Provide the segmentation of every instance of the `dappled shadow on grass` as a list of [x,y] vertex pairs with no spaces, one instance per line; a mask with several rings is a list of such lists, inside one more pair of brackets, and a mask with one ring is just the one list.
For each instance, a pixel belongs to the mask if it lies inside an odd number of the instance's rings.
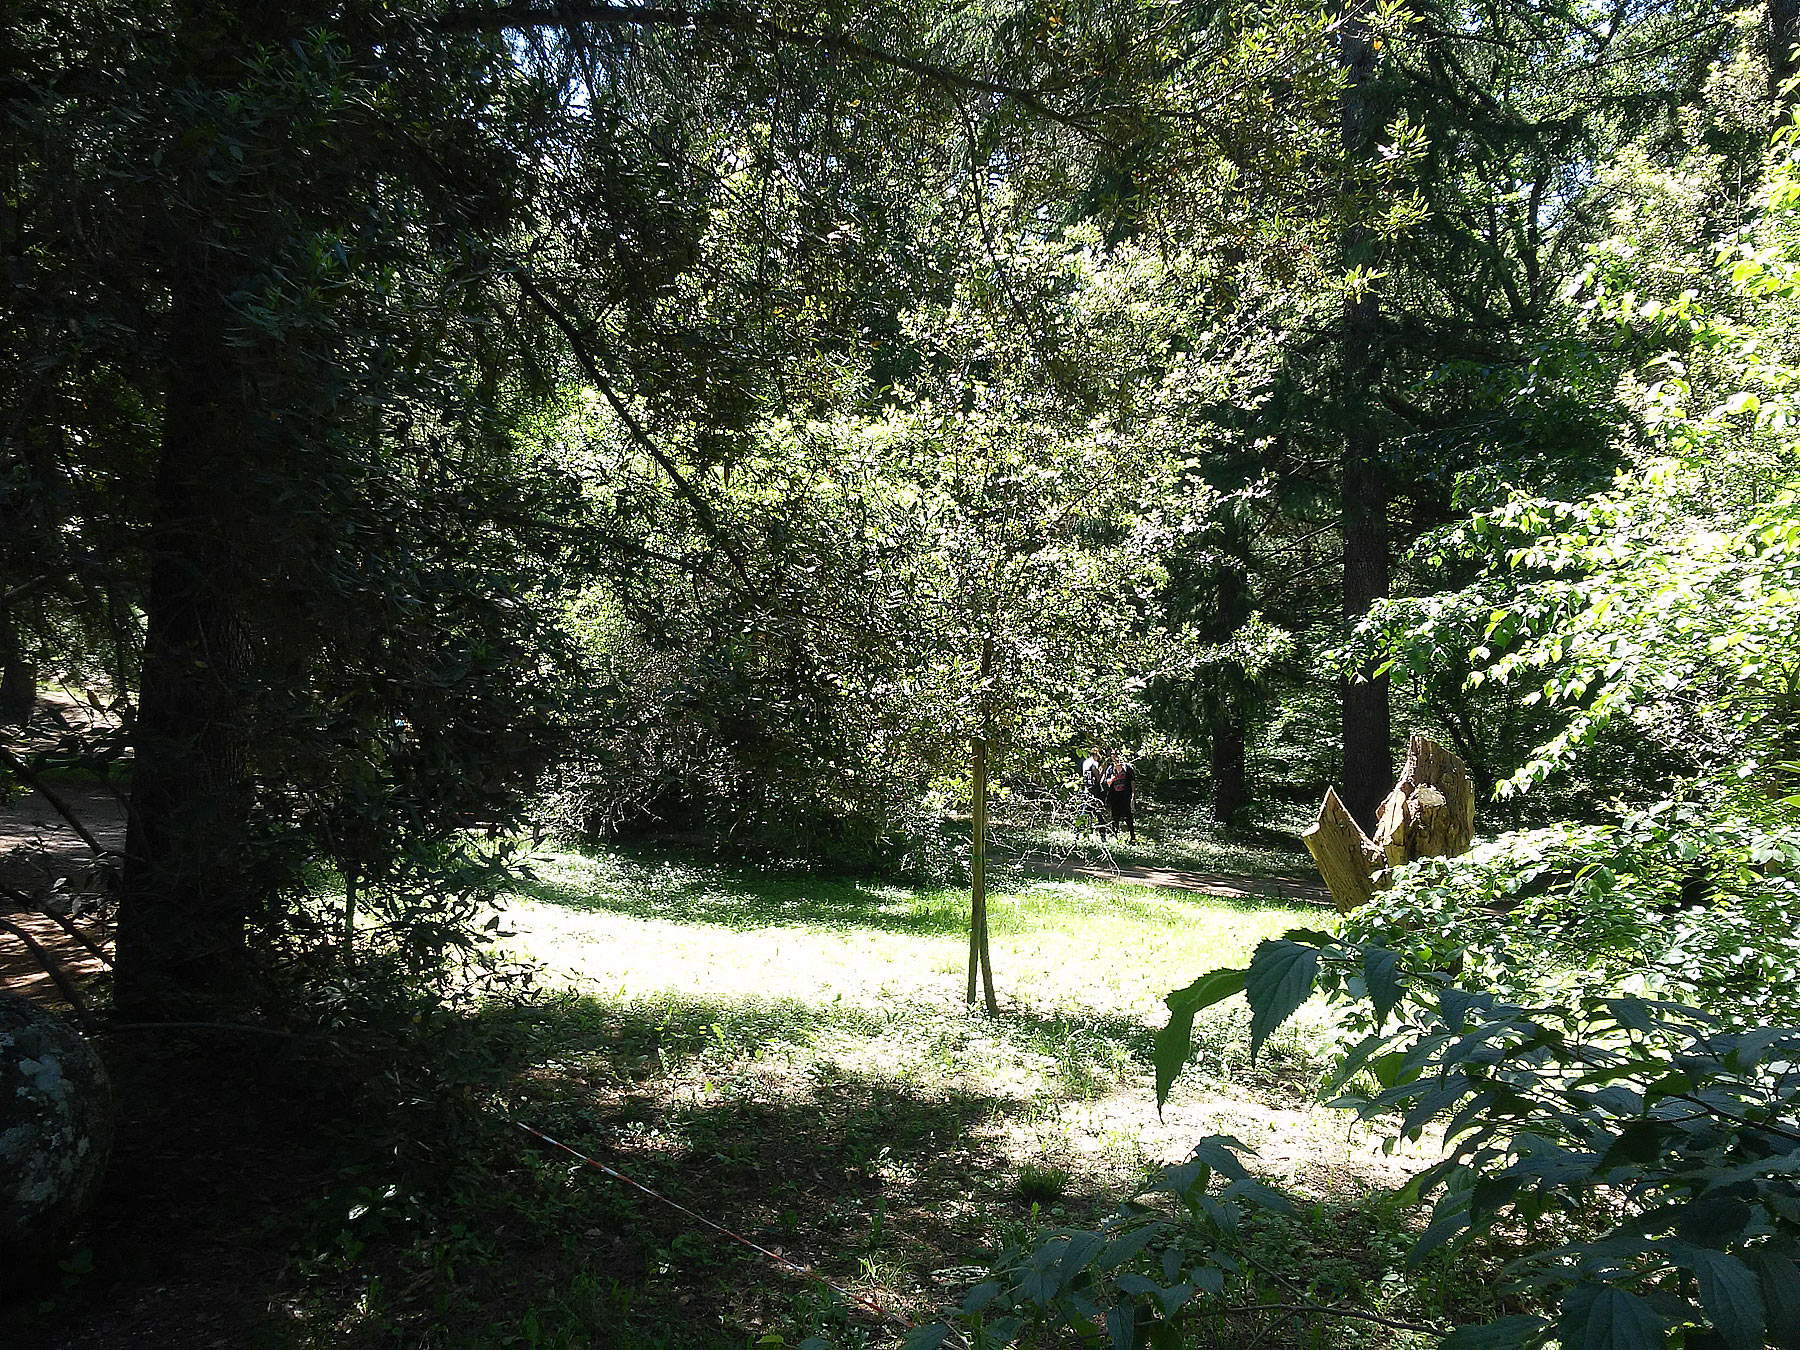
[[[674,1210],[529,1138],[510,1122],[532,1124],[675,1201],[904,1314],[926,1314],[960,1297],[997,1239],[1038,1222],[1094,1223],[1121,1196],[1116,1162],[1076,1163],[1057,1215],[1034,1216],[1000,1133],[1055,1103],[1140,1083],[1150,1030],[1123,1016],[1025,1010],[992,1020],[938,1003],[874,1004],[666,992],[615,998],[564,992],[494,1003],[435,1024],[429,1040],[378,1041],[345,1057],[295,1044],[135,1043],[115,1061],[129,1126],[91,1239],[95,1269],[7,1346],[197,1345],[455,1348],[512,1344],[633,1346],[633,1350],[735,1350],[771,1331],[794,1344],[815,1331],[841,1331],[851,1316],[813,1285]],[[993,1068],[1029,1062],[1034,1080],[1002,1079]]]
[[[967,896],[960,886],[925,889],[810,873],[787,866],[747,867],[673,852],[642,849],[562,854],[517,889],[525,897],[564,908],[746,931],[789,925],[846,931],[869,930],[921,937],[959,936],[967,932]],[[1092,902],[1123,914],[1169,920],[1176,907],[1229,908],[1246,912],[1295,908],[1292,898],[1249,893],[1226,895],[1144,886],[1142,899],[1116,891]],[[1004,863],[995,868],[989,885],[996,931],[1029,926],[1032,892],[1046,884],[1043,872]],[[1114,881],[1139,886],[1133,878],[1100,876],[1067,878],[1077,884]]]
[[1114,1088],[1148,1063],[1154,1031],[1136,1019],[1120,1013],[1054,1011],[1028,1007],[1005,1011],[997,1019],[924,1000],[896,1000],[881,1004],[755,996],[720,998],[666,991],[633,999],[563,991],[527,1003],[496,1006],[481,1014],[489,1032],[507,1048],[502,1057],[519,1071],[547,1070],[592,1084],[595,1067],[615,1086],[712,1063],[731,1064],[771,1058],[788,1051],[882,1041],[905,1051],[889,1058],[893,1076],[940,1084],[979,1082],[979,1066],[965,1054],[969,1043],[991,1043],[1006,1054],[1027,1059],[1065,1096],[1084,1097]]
[[[788,924],[843,929],[867,928],[923,936],[954,934],[965,921],[952,906],[918,902],[906,891],[852,878],[820,876],[783,867],[753,868],[659,852],[613,850],[603,855],[608,871],[589,876],[539,876],[518,889],[530,898],[568,908],[745,930]],[[571,854],[592,864],[589,855]]]
[[1169,920],[1183,909],[1198,911],[1225,909],[1245,913],[1272,911],[1306,912],[1319,907],[1308,895],[1298,895],[1277,889],[1294,883],[1215,874],[1161,873],[1141,869],[1096,867],[1091,869],[1011,867],[1000,874],[1011,881],[997,886],[994,894],[997,901],[1047,881],[1105,885],[1131,889],[1111,891],[1103,902],[1109,909],[1136,917]]
[[1310,861],[1297,835],[1267,830],[1236,830],[1213,826],[1166,831],[1149,818],[1141,818],[1137,841],[1121,836],[1097,840],[1090,831],[1046,827],[1040,823],[1013,824],[996,829],[995,851],[1002,855],[1058,865],[1148,867],[1279,881],[1309,880],[1312,876]]
[[[1040,1224],[1093,1224],[1130,1189],[1115,1158],[1052,1155],[1071,1169],[1053,1215],[1037,1213],[1020,1191],[1019,1157],[1008,1155],[999,1137],[1065,1101],[1140,1085],[1151,1031],[1131,1019],[1020,1012],[997,1018],[908,1005],[891,1009],[787,999],[711,998],[671,993],[633,999],[565,993],[528,1003],[487,1008],[473,1022],[505,1046],[492,1092],[507,1117],[544,1131],[678,1204],[905,1315],[927,1317],[973,1282],[996,1241]],[[548,1288],[577,1259],[558,1248],[569,1230],[585,1234],[579,1258],[622,1281],[602,1313],[567,1312],[562,1332],[579,1343],[604,1315],[615,1344],[734,1347],[773,1331],[794,1342],[844,1319],[815,1288],[674,1208],[520,1134],[478,1198],[485,1227],[514,1235],[434,1298],[479,1298],[483,1306],[552,1307]],[[851,1064],[833,1054],[851,1041],[933,1036],[932,1023],[951,1035],[924,1063]],[[1034,1091],[986,1070],[1019,1057],[1043,1057],[1047,1081]]]
[[[987,1131],[1022,1104],[975,1073],[913,1075],[801,1059],[760,1073],[757,1053],[837,1035],[854,1038],[891,1029],[878,1012],[785,1000],[670,998],[617,1001],[567,994],[482,1009],[450,1032],[468,1043],[471,1100],[487,1102],[487,1142],[467,1148],[428,1207],[430,1222],[375,1232],[353,1266],[319,1281],[307,1302],[309,1326],[362,1343],[456,1346],[512,1343],[529,1313],[532,1343],[737,1348],[772,1330],[796,1343],[812,1332],[838,1330],[857,1318],[814,1284],[695,1220],[695,1213],[900,1312],[928,1312],[961,1286],[931,1273],[983,1261],[995,1216],[1029,1216]],[[690,1211],[686,1214],[511,1127],[514,1120],[543,1131]],[[374,1279],[387,1292],[377,1315],[356,1295]]]

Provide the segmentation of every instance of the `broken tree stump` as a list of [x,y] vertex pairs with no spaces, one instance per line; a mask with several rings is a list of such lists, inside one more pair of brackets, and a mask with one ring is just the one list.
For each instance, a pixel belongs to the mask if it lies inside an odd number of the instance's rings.
[[1375,876],[1384,863],[1382,850],[1363,833],[1333,788],[1328,788],[1315,823],[1303,833],[1302,838],[1339,910],[1346,913],[1371,899],[1375,889]]
[[1379,808],[1374,839],[1363,832],[1333,789],[1328,789],[1315,822],[1302,836],[1339,911],[1346,913],[1371,899],[1377,890],[1385,887],[1391,869],[1421,857],[1457,855],[1467,851],[1473,840],[1474,788],[1466,767],[1457,755],[1424,736],[1414,734],[1409,740],[1408,753],[1397,783]]
[[1468,771],[1458,756],[1422,735],[1410,737],[1407,757],[1397,783],[1378,810],[1375,842],[1381,847],[1389,866],[1397,866],[1421,857],[1458,855],[1468,850],[1473,840],[1474,790]]

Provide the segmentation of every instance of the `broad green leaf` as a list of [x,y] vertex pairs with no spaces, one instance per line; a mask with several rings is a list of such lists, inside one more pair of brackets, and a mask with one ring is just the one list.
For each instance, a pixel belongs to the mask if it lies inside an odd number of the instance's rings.
[[947,1325],[941,1324],[933,1324],[912,1329],[903,1343],[903,1350],[940,1350],[949,1336],[952,1329]]
[[1742,1235],[1754,1216],[1750,1206],[1731,1196],[1707,1196],[1676,1208],[1674,1212],[1676,1230],[1680,1238],[1701,1247],[1722,1248],[1737,1241]]
[[1774,1343],[1783,1350],[1800,1350],[1800,1270],[1790,1258],[1757,1250],[1745,1252],[1744,1260],[1757,1274],[1768,1326]]
[[1369,947],[1364,951],[1363,972],[1364,982],[1373,1007],[1377,1026],[1383,1025],[1401,999],[1402,991],[1398,976],[1399,954],[1384,947]]
[[1315,948],[1281,939],[1263,941],[1256,949],[1246,976],[1245,992],[1252,1009],[1250,1054],[1253,1061],[1266,1037],[1289,1019],[1311,994],[1318,971],[1319,953]]
[[1156,1081],[1156,1094],[1159,1107],[1166,1103],[1170,1089],[1187,1061],[1191,1047],[1192,1029],[1195,1016],[1199,1011],[1245,991],[1247,971],[1239,969],[1222,969],[1203,975],[1187,986],[1168,995],[1165,1000],[1171,1014],[1169,1023],[1155,1035],[1152,1058]]
[[1106,1325],[1111,1350],[1135,1350],[1137,1306],[1129,1301],[1112,1306],[1107,1312]]
[[1521,1314],[1504,1317],[1487,1324],[1466,1326],[1458,1329],[1440,1341],[1440,1350],[1517,1350],[1530,1344],[1549,1324],[1541,1317]]
[[1676,1263],[1694,1273],[1699,1284],[1702,1305],[1709,1319],[1731,1350],[1760,1350],[1763,1344],[1764,1308],[1756,1277],[1746,1265],[1733,1255],[1678,1240],[1670,1240],[1661,1245]]
[[1136,1256],[1152,1241],[1165,1231],[1166,1225],[1159,1223],[1151,1223],[1113,1238],[1104,1249],[1098,1258],[1103,1269],[1113,1269]]
[[1202,1139],[1192,1148],[1190,1157],[1203,1163],[1214,1171],[1232,1181],[1242,1180],[1249,1175],[1237,1156],[1241,1152],[1250,1152],[1248,1146],[1232,1136],[1213,1135]]
[[1105,1241],[1101,1234],[1090,1232],[1077,1232],[1070,1235],[1068,1246],[1058,1266],[1057,1275],[1059,1287],[1064,1288],[1090,1264],[1103,1248]]
[[1661,1350],[1665,1323],[1642,1298],[1628,1291],[1612,1286],[1584,1282],[1575,1286],[1565,1297],[1557,1324],[1557,1332],[1565,1350]]
[[1003,1290],[998,1282],[990,1280],[976,1285],[967,1292],[958,1310],[964,1314],[973,1314],[986,1308]]

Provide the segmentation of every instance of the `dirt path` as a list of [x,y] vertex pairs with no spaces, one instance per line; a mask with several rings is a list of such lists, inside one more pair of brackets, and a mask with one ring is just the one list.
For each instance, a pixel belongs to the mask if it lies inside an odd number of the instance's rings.
[[1260,877],[1216,872],[1202,872],[1126,863],[1112,864],[1070,861],[1060,863],[1026,862],[1026,869],[1043,876],[1078,876],[1195,892],[1228,899],[1275,900],[1330,907],[1330,895],[1322,884],[1291,878]]
[[[50,917],[20,909],[10,893],[39,898],[59,879],[67,894],[80,895],[95,888],[93,852],[46,799],[34,792],[0,806],[0,888],[0,918],[22,929],[49,954],[78,989],[103,973],[106,966]],[[19,994],[60,1011],[69,1007],[41,962],[17,935],[0,929],[0,992]],[[118,798],[106,790],[68,787],[54,789],[103,848],[118,851],[124,847],[125,815]],[[84,920],[77,923],[105,951],[110,947],[99,927]]]

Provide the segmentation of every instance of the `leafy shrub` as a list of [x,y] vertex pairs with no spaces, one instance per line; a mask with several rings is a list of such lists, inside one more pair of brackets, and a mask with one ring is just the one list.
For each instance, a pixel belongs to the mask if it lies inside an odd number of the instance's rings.
[[[1340,1096],[1335,1103],[1411,1139],[1441,1131],[1446,1155],[1405,1187],[1401,1199],[1433,1201],[1429,1221],[1410,1259],[1461,1248],[1507,1223],[1538,1234],[1551,1216],[1570,1216],[1566,1241],[1534,1245],[1508,1266],[1504,1294],[1518,1310],[1447,1333],[1446,1347],[1515,1350],[1559,1344],[1570,1350],[1793,1345],[1800,1326],[1800,1028],[1737,1028],[1707,1009],[1668,1000],[1584,993],[1537,1006],[1470,989],[1416,954],[1299,929],[1260,945],[1247,969],[1214,971],[1168,997],[1171,1017],[1154,1054],[1161,1099],[1187,1061],[1194,1016],[1242,992],[1250,1003],[1253,1050],[1317,991],[1358,1006],[1372,1028],[1339,1067],[1337,1087],[1368,1073],[1377,1087]],[[1132,1206],[1100,1232],[1062,1232],[1002,1258],[993,1278],[973,1290],[952,1321],[921,1330],[910,1345],[1009,1346],[1040,1326],[1069,1325],[1125,1350],[1180,1344],[1183,1324],[1263,1309],[1268,1279],[1242,1259],[1247,1216],[1285,1208],[1287,1201],[1249,1176],[1231,1139],[1205,1139],[1188,1163],[1161,1173],[1152,1189],[1173,1194],[1185,1212],[1179,1223]],[[1289,1296],[1278,1306],[1425,1330],[1357,1307]]]
[[1347,919],[1345,938],[1407,951],[1412,962],[1455,973],[1466,986],[1526,1000],[1581,989],[1666,995],[1718,1010],[1757,1005],[1768,1016],[1800,1017],[1800,828],[1790,819],[1763,821],[1693,803],[1664,802],[1603,825],[1564,825],[1503,835],[1456,859],[1426,859],[1395,872],[1393,885]]

